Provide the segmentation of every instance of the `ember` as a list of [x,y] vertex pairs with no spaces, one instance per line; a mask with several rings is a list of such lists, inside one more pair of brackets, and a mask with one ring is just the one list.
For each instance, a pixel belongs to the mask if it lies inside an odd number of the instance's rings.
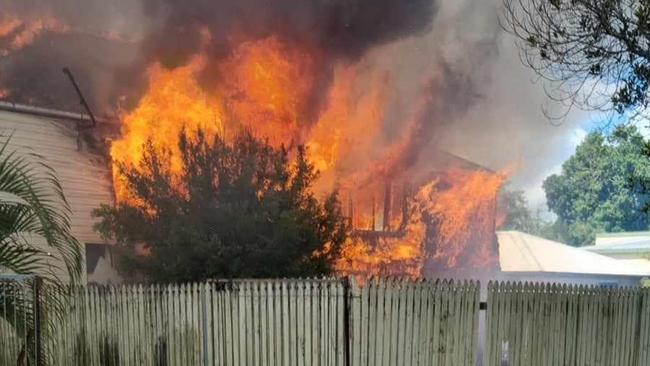
[[0,17],[0,57],[5,56],[14,51],[19,50],[29,45],[43,32],[50,32],[63,33],[68,31],[69,27],[59,19],[48,15],[43,17],[31,19],[21,19],[17,17],[6,14]]

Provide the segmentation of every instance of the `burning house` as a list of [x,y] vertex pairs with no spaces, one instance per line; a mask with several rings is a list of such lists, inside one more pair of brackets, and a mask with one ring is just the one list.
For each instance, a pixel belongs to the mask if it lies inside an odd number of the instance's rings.
[[494,273],[497,269],[498,256],[495,232],[499,224],[498,201],[499,190],[505,178],[501,175],[467,160],[443,151],[438,151],[429,157],[436,169],[429,172],[421,181],[400,183],[397,193],[392,181],[386,181],[381,210],[377,210],[376,193],[371,191],[371,204],[360,205],[351,197],[349,210],[353,228],[351,243],[346,249],[339,266],[340,270],[348,274],[423,277],[467,277],[471,274],[475,277],[482,273]]
[[[477,157],[476,151],[499,150],[493,144],[467,143],[498,130],[498,141],[507,141],[517,118],[502,118],[502,110],[479,118],[467,128],[453,130],[469,109],[493,90],[479,87],[492,84],[485,65],[494,65],[499,31],[495,2],[365,0],[197,1],[153,0],[87,1],[82,12],[74,1],[59,0],[24,2],[0,1],[0,99],[64,110],[78,109],[77,98],[59,70],[68,65],[76,74],[93,110],[115,116],[114,131],[101,130],[110,124],[98,124],[93,144],[77,136],[76,124],[86,121],[79,114],[35,113],[36,109],[9,105],[0,116],[3,128],[16,130],[16,146],[44,149],[40,153],[51,157],[73,206],[75,232],[90,249],[88,267],[103,263],[103,243],[92,230],[90,210],[104,203],[131,201],[116,164],[138,167],[146,141],[157,151],[169,151],[171,172],[181,168],[177,140],[180,132],[218,134],[226,138],[245,128],[274,146],[306,146],[310,159],[321,174],[313,189],[318,196],[338,189],[354,230],[336,267],[341,274],[426,276],[487,275],[499,270],[500,258],[496,231],[500,223],[497,196],[508,175],[485,168],[446,151]],[[462,135],[462,144],[450,144],[449,135]],[[109,145],[101,143],[106,136],[113,136]]]
[[[77,138],[67,137],[66,143],[76,149],[67,151],[90,166],[85,172],[103,183],[87,184],[104,193],[99,198],[70,182],[69,194],[85,203],[76,210],[88,221],[90,207],[113,200],[118,203],[131,200],[117,169],[111,169],[110,164],[138,165],[143,155],[143,144],[148,141],[154,149],[170,151],[170,170],[179,170],[178,136],[181,130],[227,136],[245,128],[276,146],[305,145],[320,176],[314,190],[319,195],[338,189],[348,210],[354,232],[337,267],[341,273],[428,276],[445,273],[445,269],[493,268],[497,262],[494,232],[498,224],[496,196],[506,177],[443,151],[440,134],[476,97],[471,73],[459,72],[443,58],[431,57],[424,68],[400,68],[391,47],[430,33],[439,8],[437,1],[289,1],[276,2],[242,1],[189,2],[152,0],[136,10],[124,3],[129,14],[104,8],[104,2],[94,1],[88,6],[102,15],[90,26],[86,15],[81,16],[63,0],[19,6],[0,2],[4,12],[0,17],[0,95],[2,99],[62,109],[75,108],[76,97],[60,74],[61,67],[70,66],[83,79],[82,88],[94,110],[112,112],[119,120],[119,132],[107,148],[105,164],[89,164],[90,150],[76,150]],[[123,27],[121,34],[115,27],[134,13],[143,19],[141,28]],[[71,45],[92,44],[92,54]],[[96,237],[81,238],[86,244],[102,244]],[[36,79],[22,75],[43,75]],[[91,231],[90,221],[83,230]]]

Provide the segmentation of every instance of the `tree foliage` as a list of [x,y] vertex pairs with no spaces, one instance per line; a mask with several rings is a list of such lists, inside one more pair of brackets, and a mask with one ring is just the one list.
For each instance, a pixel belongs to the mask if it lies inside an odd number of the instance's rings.
[[523,191],[509,189],[505,189],[500,192],[499,201],[500,212],[503,212],[503,223],[500,229],[507,230],[515,230],[531,234],[538,235],[542,229],[543,221],[531,211],[527,200]]
[[563,243],[568,243],[566,224],[558,220],[553,221],[542,216],[541,210],[532,211],[523,191],[504,189],[500,195],[500,209],[503,214],[503,221],[500,230],[515,230]]
[[[349,230],[347,220],[343,217],[336,192],[319,201],[310,189],[318,174],[309,161],[304,147],[298,147],[292,155],[283,148],[274,148],[265,142],[257,140],[249,133],[241,133],[228,143],[218,136],[210,137],[201,132],[191,137],[183,131],[179,139],[179,147],[182,154],[182,168],[180,173],[171,172],[169,152],[156,150],[150,143],[145,146],[145,154],[139,166],[119,166],[121,173],[133,198],[116,206],[103,206],[94,213],[102,219],[97,228],[105,236],[115,238],[126,253],[121,267],[130,275],[140,274],[151,280],[162,281],[195,280],[218,277],[256,277],[311,276],[329,273]],[[145,255],[137,254],[138,244],[143,246]]]
[[551,87],[547,90],[552,98],[580,108],[623,112],[627,110],[644,111],[648,105],[648,89],[650,85],[650,1],[646,0],[504,0],[505,9],[502,23],[506,29],[518,37],[522,60],[550,83]]
[[638,230],[648,229],[649,217],[645,211],[649,201],[647,187],[650,180],[650,161],[647,156],[648,144],[634,126],[618,127],[609,137],[597,132],[589,134],[577,148],[575,154],[562,165],[561,173],[549,176],[543,183],[549,209],[557,215],[557,220],[554,226],[570,244],[578,246],[592,244],[596,233]]

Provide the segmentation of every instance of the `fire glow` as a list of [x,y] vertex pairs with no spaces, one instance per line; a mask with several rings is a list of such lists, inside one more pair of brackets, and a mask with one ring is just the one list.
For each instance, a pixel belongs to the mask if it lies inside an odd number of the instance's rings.
[[[383,124],[391,84],[390,75],[385,72],[365,70],[362,78],[355,64],[337,64],[326,90],[319,90],[319,52],[283,43],[279,38],[271,37],[240,42],[228,57],[219,62],[218,71],[207,68],[206,55],[196,55],[184,66],[168,70],[155,63],[148,70],[149,86],[136,108],[123,117],[122,137],[112,143],[111,154],[114,163],[136,166],[142,157],[144,143],[149,141],[155,149],[167,149],[171,154],[171,171],[181,169],[176,139],[183,128],[191,133],[201,129],[213,134],[225,134],[246,127],[275,146],[305,144],[321,176],[315,188],[317,194],[339,188],[345,201],[349,198],[350,216],[355,228],[336,268],[344,274],[390,274],[420,277],[427,262],[449,267],[465,265],[492,265],[494,261],[493,249],[496,195],[504,181],[502,175],[482,170],[451,169],[423,182],[416,182],[415,194],[405,196],[402,222],[398,224],[395,216],[378,231],[375,212],[385,180],[405,181],[410,177],[397,174],[388,175],[382,167],[387,159],[394,160],[396,152],[404,150],[405,139],[387,140]],[[113,169],[118,202],[129,201],[129,197],[117,169]],[[199,81],[206,72],[215,72],[220,76],[208,86]],[[313,95],[317,92],[325,94],[324,100],[314,113]]]
[[6,14],[0,17],[0,56],[5,56],[14,51],[19,50],[31,44],[38,36],[44,32],[64,33],[69,31],[69,27],[60,20],[52,16],[39,17],[32,19],[24,19]]

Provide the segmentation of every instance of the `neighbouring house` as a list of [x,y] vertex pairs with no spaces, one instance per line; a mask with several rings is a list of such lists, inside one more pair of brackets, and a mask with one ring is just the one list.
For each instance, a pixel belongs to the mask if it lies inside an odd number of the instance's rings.
[[11,149],[32,159],[40,159],[29,154],[37,154],[50,166],[55,169],[72,211],[71,220],[72,233],[85,246],[87,282],[92,283],[114,283],[120,280],[114,268],[111,248],[113,244],[102,239],[93,229],[95,220],[91,215],[92,210],[104,203],[114,202],[111,173],[105,152],[101,152],[104,145],[95,135],[110,135],[107,131],[117,130],[118,126],[103,120],[94,127],[89,128],[90,121],[87,115],[34,107],[4,102],[0,102],[0,134],[10,138],[9,145]]
[[576,283],[591,285],[638,285],[643,278],[650,277],[650,261],[642,258],[626,257],[613,258],[593,251],[589,248],[578,248],[532,235],[516,231],[497,231],[498,240],[500,272],[498,278],[506,280],[533,281],[545,282]]
[[585,250],[618,259],[650,259],[650,231],[638,231],[636,232],[602,233],[596,235],[595,245],[584,247]]

